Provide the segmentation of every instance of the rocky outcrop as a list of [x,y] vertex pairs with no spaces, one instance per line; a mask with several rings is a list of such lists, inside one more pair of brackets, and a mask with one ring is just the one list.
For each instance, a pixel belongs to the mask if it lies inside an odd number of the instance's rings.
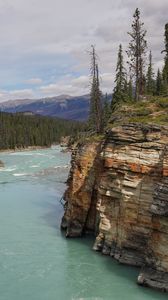
[[4,167],[4,163],[0,160],[0,168],[3,168]]
[[168,128],[151,125],[134,124],[130,124],[110,129],[102,143],[91,143],[79,146],[73,153],[72,158],[72,165],[68,182],[68,187],[65,193],[65,213],[62,222],[62,228],[66,230],[67,237],[77,237],[89,231],[95,234],[95,242],[93,249],[102,253],[113,257],[121,263],[142,267],[137,282],[142,285],[157,288],[163,291],[168,291],[168,189]]
[[66,237],[77,237],[81,236],[85,232],[94,232],[96,225],[96,219],[97,213],[96,211],[98,186],[99,178],[99,172],[101,168],[102,162],[99,158],[99,156],[101,149],[101,145],[98,143],[93,143],[80,146],[72,151],[72,155],[71,168],[69,176],[67,183],[68,184],[68,188],[65,193],[64,198],[66,200],[65,205],[65,213],[61,225],[62,229],[66,229]]
[[62,138],[61,136],[60,145],[62,147],[68,147],[70,140],[70,136],[63,136]]

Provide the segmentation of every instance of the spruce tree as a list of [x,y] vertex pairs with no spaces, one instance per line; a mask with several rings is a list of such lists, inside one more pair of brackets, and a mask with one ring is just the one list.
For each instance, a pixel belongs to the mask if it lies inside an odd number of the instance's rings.
[[90,99],[90,103],[89,122],[89,128],[93,131],[99,133],[102,131],[102,105],[101,101],[102,95],[100,88],[99,71],[96,53],[95,51],[95,47],[93,45],[92,47],[92,51],[90,52],[91,58],[91,84]]
[[129,101],[132,101],[133,99],[133,89],[132,80],[131,77],[127,85],[127,97]]
[[164,63],[163,74],[163,80],[165,85],[166,91],[167,94],[168,92],[168,22],[165,26],[165,49],[161,52],[164,53],[165,53]]
[[150,51],[149,57],[149,61],[147,73],[146,78],[146,92],[148,95],[152,95],[154,94],[155,86],[154,74],[152,60],[152,52]]
[[115,86],[113,92],[113,96],[111,106],[113,112],[117,106],[122,102],[126,100],[126,88],[127,84],[126,75],[126,71],[124,66],[123,55],[122,45],[120,43],[119,47],[117,63],[116,69]]
[[144,94],[144,76],[145,58],[146,54],[147,44],[145,37],[146,35],[146,31],[143,27],[144,23],[141,22],[140,17],[140,12],[138,8],[137,8],[133,16],[132,31],[127,34],[131,37],[131,40],[129,44],[127,54],[129,59],[128,64],[129,62],[130,71],[132,75],[132,78],[136,79],[135,80],[135,97],[136,101],[138,101],[140,97],[140,96]]
[[109,119],[110,119],[111,113],[111,109],[110,104],[108,100],[108,96],[107,93],[106,93],[104,101],[103,112],[103,122],[104,128],[107,124]]
[[159,68],[157,72],[156,85],[156,95],[158,96],[163,95],[164,91],[164,87],[162,75],[160,71],[160,70]]

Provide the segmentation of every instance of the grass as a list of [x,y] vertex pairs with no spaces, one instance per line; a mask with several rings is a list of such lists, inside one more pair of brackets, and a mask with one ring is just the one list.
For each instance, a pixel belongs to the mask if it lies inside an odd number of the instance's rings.
[[[114,127],[119,126],[124,124],[133,123],[152,124],[168,126],[168,97],[153,97],[151,96],[137,102],[132,102],[124,103],[119,107],[115,111],[112,115],[107,126],[106,125],[105,131]],[[94,143],[98,143],[104,140],[104,134],[97,134],[86,131],[81,133],[80,133],[76,142],[79,144]]]
[[113,114],[110,120],[108,127],[112,127],[123,124],[132,122],[134,123],[153,124],[164,125],[168,125],[168,97],[163,97],[157,96],[159,97],[155,97],[149,96],[151,97],[147,97],[143,100],[138,101],[140,102],[135,102],[123,103]]

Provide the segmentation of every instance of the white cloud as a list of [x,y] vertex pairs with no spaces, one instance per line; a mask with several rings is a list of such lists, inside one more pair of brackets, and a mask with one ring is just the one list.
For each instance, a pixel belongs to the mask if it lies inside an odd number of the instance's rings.
[[89,80],[88,76],[80,76],[82,77],[75,78],[75,79],[71,77],[72,78],[66,78],[63,80],[61,80],[56,83],[49,84],[44,86],[41,86],[39,89],[39,94],[41,94],[41,96],[57,96],[63,94],[68,94],[74,96],[85,94],[89,93]]
[[32,89],[25,89],[23,90],[17,90],[9,91],[1,90],[0,93],[0,102],[11,100],[23,99],[27,99],[32,98],[34,97],[34,93]]
[[[20,0],[6,0],[0,2],[0,34],[1,38],[0,57],[0,86],[6,90],[9,88],[18,90],[18,85],[26,84],[19,88],[25,92],[27,83],[35,86],[31,92],[35,97],[39,92],[43,95],[52,95],[56,93],[82,94],[88,92],[88,82],[86,74],[89,72],[89,56],[87,52],[91,44],[95,44],[100,60],[100,70],[102,74],[102,82],[103,90],[112,90],[116,65],[117,52],[119,43],[122,43],[125,51],[129,41],[127,33],[131,28],[132,16],[136,7],[140,8],[143,21],[147,30],[148,48],[152,49],[155,68],[163,66],[163,55],[160,53],[163,48],[163,41],[164,25],[168,20],[167,16],[168,6],[168,0],[120,0],[116,1],[108,0],[33,0],[26,1]],[[65,73],[73,73],[74,75],[68,78],[66,76],[62,79]],[[11,97],[13,97],[13,93],[6,92]],[[42,83],[40,77],[45,78]]]
[[[51,84],[39,87],[39,93],[43,96],[49,95],[50,96],[58,95],[63,94],[69,94],[73,96],[88,94],[89,93],[90,85],[90,81],[89,76],[80,76],[76,78],[73,78],[69,76],[65,78],[56,83]],[[101,79],[100,82],[102,89],[103,93],[107,93],[105,92],[111,93],[113,84],[114,78],[111,73],[103,73],[99,75]]]
[[27,84],[33,85],[37,85],[42,84],[43,80],[42,82],[42,79],[38,78],[33,78],[23,81]]

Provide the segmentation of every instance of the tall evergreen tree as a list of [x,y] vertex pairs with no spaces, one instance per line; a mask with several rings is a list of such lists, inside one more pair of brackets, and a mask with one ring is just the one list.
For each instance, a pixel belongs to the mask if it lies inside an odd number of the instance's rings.
[[127,97],[129,101],[132,101],[133,99],[133,90],[132,79],[130,78],[128,83],[127,86]]
[[160,70],[159,68],[157,72],[156,83],[156,93],[155,91],[156,95],[159,95],[157,96],[162,95],[163,95],[164,91],[164,87],[162,75],[160,71]]
[[129,44],[127,53],[129,60],[128,64],[129,62],[130,71],[132,75],[133,78],[135,78],[135,98],[137,102],[142,94],[144,94],[144,76],[145,58],[146,54],[147,44],[145,37],[146,35],[146,31],[143,27],[144,23],[141,22],[140,17],[140,12],[138,8],[137,8],[133,16],[132,31],[128,33],[131,38],[131,40]]
[[113,92],[113,96],[111,105],[112,109],[112,111],[122,102],[126,99],[126,88],[127,84],[126,75],[126,71],[124,66],[123,55],[122,45],[120,43],[119,47],[117,63],[116,69],[115,86]]
[[100,133],[102,130],[102,105],[101,101],[102,95],[100,88],[99,71],[96,53],[95,51],[95,47],[93,45],[92,47],[92,51],[90,52],[91,58],[91,83],[90,100],[90,104],[89,123],[89,128],[94,131],[98,133]]
[[104,128],[107,124],[109,119],[110,119],[111,113],[111,109],[110,104],[108,100],[108,96],[107,93],[106,93],[104,101],[103,112],[103,122]]
[[147,73],[146,78],[146,93],[149,95],[153,95],[155,90],[155,85],[154,74],[152,60],[152,52],[150,51],[149,57],[149,61]]
[[166,87],[166,91],[168,94],[168,22],[165,26],[165,49],[161,52],[164,53],[165,53],[164,63],[163,74],[163,80]]

